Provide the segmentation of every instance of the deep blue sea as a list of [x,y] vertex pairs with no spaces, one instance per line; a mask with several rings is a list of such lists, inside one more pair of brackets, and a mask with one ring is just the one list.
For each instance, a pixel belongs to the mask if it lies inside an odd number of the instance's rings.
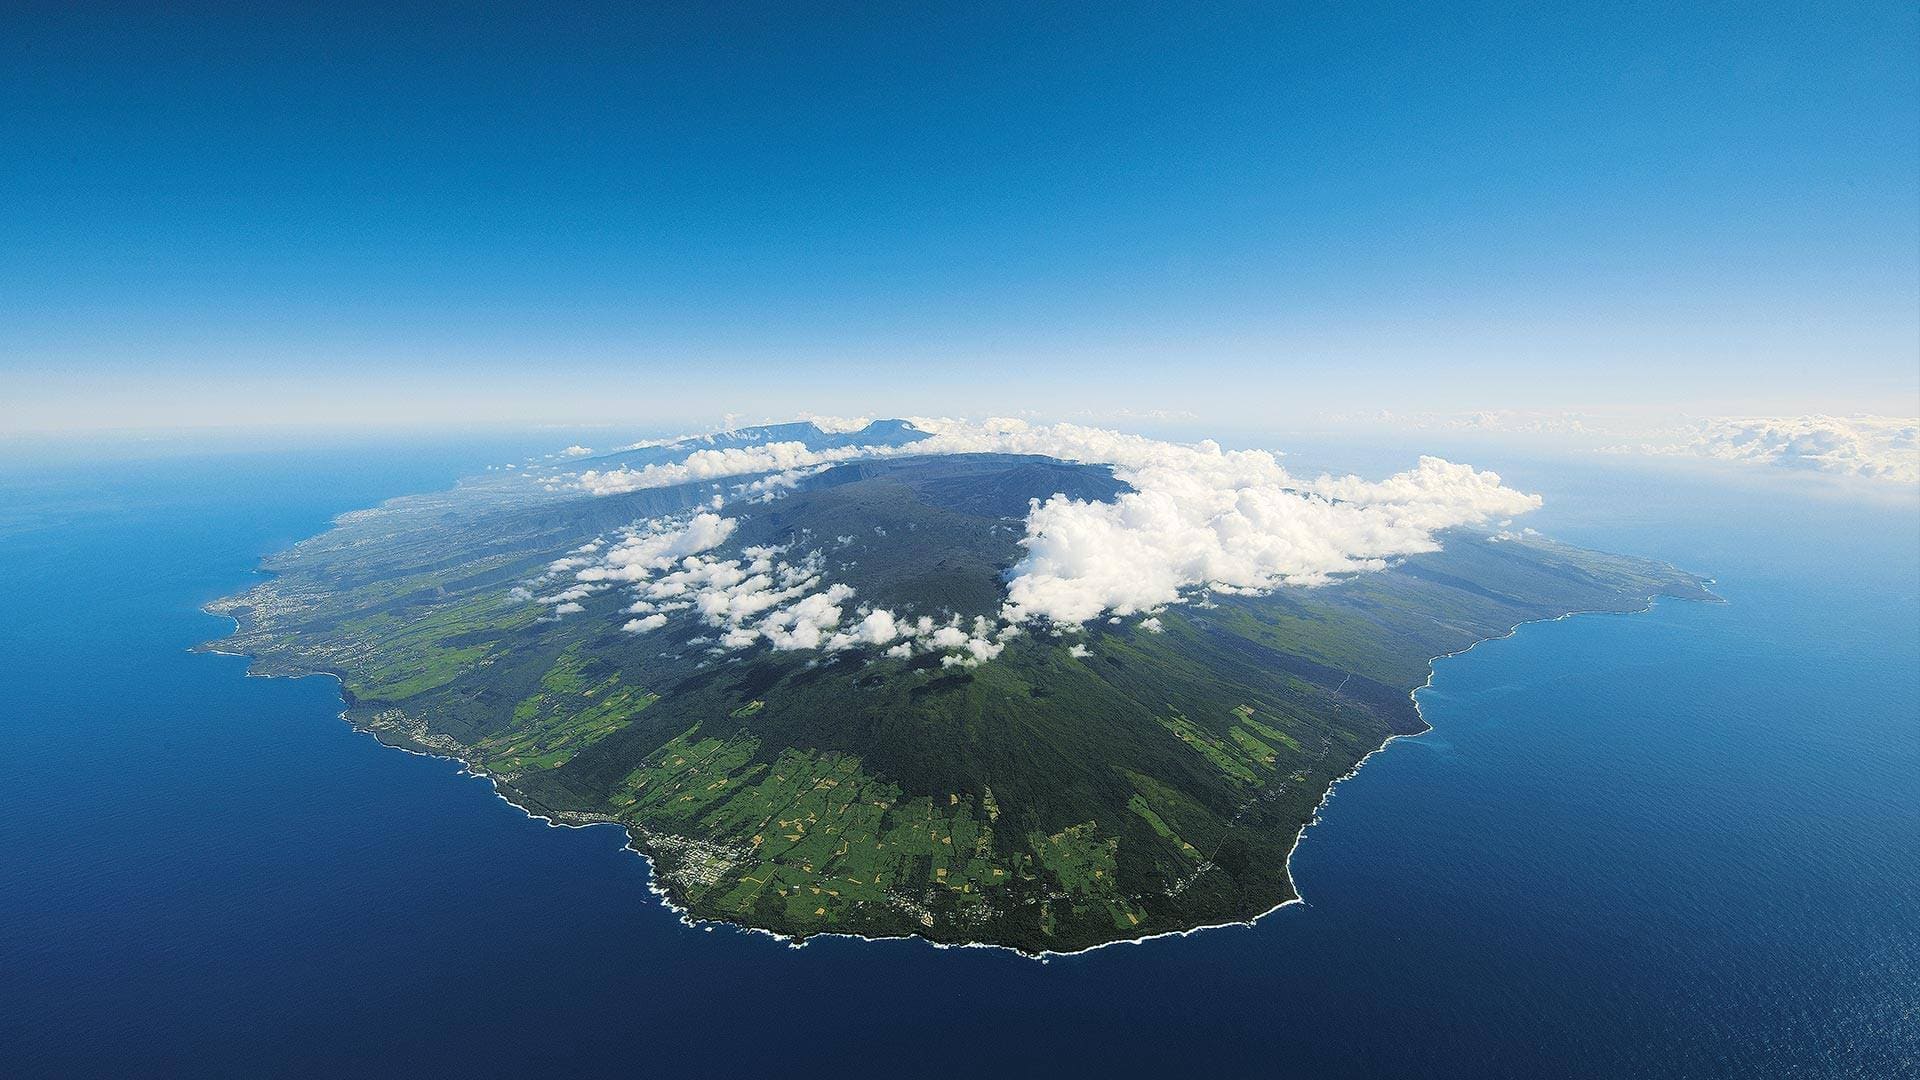
[[1293,861],[1305,900],[1258,923],[1039,964],[999,952],[827,939],[797,950],[760,935],[686,928],[646,891],[647,870],[614,828],[557,829],[529,819],[449,762],[393,752],[343,725],[332,681],[243,678],[244,661],[186,651],[227,628],[199,606],[246,585],[259,556],[322,529],[334,513],[445,484],[485,463],[565,444],[551,436],[256,448],[14,443],[0,452],[0,736],[0,1076],[786,1075],[1083,1074],[1517,1077],[1920,1076],[1920,513],[1915,500],[1759,471],[1475,457],[1549,499],[1533,525],[1575,543],[1660,557],[1716,578],[1726,605],[1663,602],[1647,613],[1541,623],[1442,663],[1422,703],[1436,731],[1393,744],[1338,790]]

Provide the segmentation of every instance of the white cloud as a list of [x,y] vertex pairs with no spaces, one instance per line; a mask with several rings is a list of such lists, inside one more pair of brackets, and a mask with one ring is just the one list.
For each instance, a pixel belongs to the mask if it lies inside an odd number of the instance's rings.
[[[1497,475],[1427,456],[1414,468],[1378,482],[1349,477],[1297,480],[1266,450],[1227,451],[1210,441],[1187,445],[1070,424],[1034,425],[1013,418],[979,422],[914,417],[910,422],[929,437],[900,447],[864,446],[813,452],[797,441],[693,452],[680,461],[580,476],[580,487],[601,494],[733,476],[767,474],[763,480],[734,488],[736,496],[769,491],[804,471],[852,459],[988,452],[1041,455],[1077,462],[1107,464],[1132,489],[1111,502],[1086,502],[1057,495],[1031,505],[1021,542],[1027,553],[1012,570],[999,622],[979,618],[972,627],[921,617],[909,625],[883,609],[866,610],[854,626],[840,628],[850,587],[825,583],[819,553],[788,564],[779,549],[748,549],[732,560],[703,556],[732,536],[736,522],[713,513],[638,526],[577,572],[578,580],[638,582],[633,625],[672,610],[689,610],[724,632],[721,644],[738,649],[764,640],[777,648],[837,648],[887,644],[889,656],[934,649],[967,666],[993,658],[1027,619],[1072,626],[1100,617],[1149,613],[1206,587],[1225,592],[1261,592],[1285,585],[1318,586],[1346,575],[1385,568],[1394,558],[1438,549],[1437,533],[1448,528],[1497,522],[1535,508],[1541,500],[1506,487]],[[1142,628],[1157,632],[1159,621],[1148,617]]]
[[577,602],[567,602],[561,604],[554,608],[553,614],[557,616],[578,613],[584,610],[584,606]]
[[709,550],[720,545],[735,531],[737,521],[704,511],[685,520],[665,518],[647,522],[630,532],[594,564],[588,559],[562,559],[551,565],[556,569],[586,565],[577,576],[581,581],[638,580],[667,567],[679,558]]
[[562,456],[569,457],[580,457],[591,456],[593,453],[592,449],[578,444],[569,446],[560,452]]
[[802,418],[808,421],[824,433],[833,434],[843,434],[861,431],[872,424],[871,418],[861,417],[856,418],[812,415],[803,414]]
[[960,648],[965,646],[969,639],[968,634],[957,626],[945,626],[937,629],[930,637],[931,644],[937,648]]
[[1537,508],[1540,499],[1504,487],[1496,475],[1434,458],[1422,458],[1417,468],[1377,483],[1350,477],[1297,482],[1266,451],[1224,451],[1211,442],[1185,446],[1075,428],[1037,440],[1024,433],[1010,442],[1040,453],[1050,442],[1055,456],[1116,461],[1115,475],[1135,488],[1111,502],[1086,502],[1056,496],[1030,510],[1024,544],[1028,553],[1012,572],[1004,615],[1015,622],[1037,617],[1059,624],[1079,624],[1109,612],[1126,615],[1181,601],[1188,590],[1207,585],[1227,591],[1264,591],[1284,585],[1320,585],[1347,574],[1384,568],[1392,558],[1438,549],[1435,533],[1445,528],[1496,521]]
[[883,609],[876,609],[868,613],[856,629],[860,639],[870,644],[881,645],[892,641],[900,633],[895,616],[890,611]]
[[970,659],[977,664],[997,657],[1004,649],[1004,641],[993,641],[980,637],[970,637],[964,646]]
[[1085,658],[1091,655],[1091,650],[1083,643],[1076,643],[1068,649],[1068,654],[1073,657],[1078,658]]
[[853,595],[852,587],[836,583],[821,592],[810,594],[790,606],[774,611],[758,624],[757,629],[776,649],[815,649],[821,647],[825,634],[838,625],[842,613],[841,603]]
[[594,495],[610,495],[638,490],[673,486],[690,482],[772,472],[780,472],[845,461],[873,455],[880,447],[845,447],[811,451],[803,442],[792,441],[761,444],[757,446],[696,450],[681,462],[651,464],[637,470],[627,468],[605,471],[588,470],[574,480],[578,487]]
[[[670,613],[687,611],[721,631],[721,647],[738,649],[764,641],[776,649],[821,649],[842,620],[843,603],[854,595],[851,587],[838,583],[822,585],[823,560],[814,552],[793,563],[782,559],[785,548],[758,546],[744,548],[735,560],[703,554],[731,537],[737,522],[702,512],[678,525],[659,521],[644,523],[608,551],[601,564],[578,571],[581,581],[621,580],[635,583],[636,599],[626,610],[635,617],[622,628],[638,633],[664,626]],[[877,644],[891,624],[891,613],[869,613],[857,628],[862,640]]]
[[1802,417],[1716,418],[1700,422],[1678,442],[1614,448],[1621,451],[1698,457],[1870,478],[1911,485],[1920,483],[1920,420],[1871,416],[1839,417],[1815,415]]

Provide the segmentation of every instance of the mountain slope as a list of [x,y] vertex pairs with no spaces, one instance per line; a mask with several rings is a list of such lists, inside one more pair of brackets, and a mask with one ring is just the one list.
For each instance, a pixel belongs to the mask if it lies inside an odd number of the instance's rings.
[[239,621],[224,649],[250,652],[263,673],[329,670],[341,676],[350,720],[394,744],[454,755],[489,773],[516,803],[562,819],[620,821],[655,861],[658,884],[693,914],[799,935],[830,931],[1062,950],[1254,916],[1294,896],[1285,857],[1329,786],[1389,736],[1423,729],[1408,695],[1426,678],[1428,660],[1527,621],[1579,610],[1634,610],[1654,595],[1705,596],[1698,579],[1662,565],[1534,540],[1449,532],[1441,549],[1321,588],[1200,596],[1147,618],[1100,620],[1061,635],[1037,626],[1007,637],[988,661],[880,648],[719,648],[717,623],[663,610],[646,633],[624,629],[634,595],[625,587],[586,592],[564,619],[529,601],[524,585],[623,523],[723,504],[732,532],[683,566],[780,566],[872,606],[964,631],[999,612],[1031,499],[1111,500],[1127,488],[1108,468],[1030,456],[983,454],[857,461],[798,477],[782,497],[757,502],[698,481],[597,498],[487,486],[345,517],[332,532],[267,561],[276,577],[216,607]]

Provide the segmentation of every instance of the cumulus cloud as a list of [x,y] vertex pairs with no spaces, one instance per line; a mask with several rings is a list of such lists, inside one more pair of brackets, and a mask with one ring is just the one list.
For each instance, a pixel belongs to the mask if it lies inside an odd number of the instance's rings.
[[887,644],[899,635],[900,631],[897,625],[897,620],[893,613],[884,609],[875,609],[867,614],[853,631],[859,640],[869,644],[880,645]]
[[591,448],[575,444],[577,445],[570,445],[560,452],[562,456],[569,457],[580,457],[591,456],[593,452]]
[[1110,502],[1090,502],[1059,495],[1032,503],[1025,523],[1024,556],[1011,571],[999,620],[907,620],[883,609],[862,609],[844,626],[853,589],[827,581],[818,551],[786,562],[783,549],[747,548],[735,559],[705,555],[731,538],[736,522],[713,512],[636,526],[603,551],[585,546],[552,566],[574,572],[581,583],[633,582],[637,596],[627,628],[636,632],[664,625],[668,612],[687,611],[719,630],[722,647],[741,648],[764,642],[781,649],[884,647],[889,656],[909,656],[917,650],[945,652],[947,663],[971,665],[995,658],[1025,621],[1074,626],[1096,618],[1148,614],[1141,627],[1158,633],[1157,608],[1184,602],[1198,591],[1261,592],[1284,586],[1319,586],[1348,575],[1382,569],[1396,558],[1437,549],[1443,529],[1498,522],[1536,508],[1540,498],[1507,488],[1496,474],[1426,456],[1414,468],[1378,482],[1348,476],[1296,479],[1266,450],[1225,450],[1212,441],[1178,444],[1075,424],[1035,425],[1014,418],[979,422],[914,417],[910,422],[929,437],[905,446],[854,446],[814,452],[798,441],[694,451],[681,461],[579,476],[579,487],[600,494],[739,476],[762,478],[733,488],[734,497],[765,497],[809,471],[854,459],[971,453],[1031,454],[1109,466],[1131,489]]
[[597,560],[571,558],[556,561],[553,565],[586,566],[577,573],[580,580],[589,582],[639,580],[666,568],[679,558],[710,550],[722,544],[736,529],[737,521],[709,512],[701,512],[685,520],[665,518],[647,522],[631,531]]
[[773,611],[754,628],[777,649],[816,649],[822,646],[825,635],[839,624],[842,611],[841,603],[853,595],[853,590],[845,584],[833,584],[823,591],[809,594],[790,606]]
[[[720,647],[738,650],[764,641],[777,650],[824,648],[840,624],[852,587],[823,581],[824,562],[816,551],[791,562],[784,559],[784,547],[746,546],[736,559],[706,554],[733,534],[737,521],[704,512],[680,521],[653,521],[634,527],[625,539],[609,548],[599,563],[577,571],[581,582],[623,581],[633,583],[635,599],[626,610],[633,617],[622,628],[637,634],[665,626],[671,613],[685,612],[720,631]],[[856,629],[862,639],[876,644],[890,639],[891,614],[869,613]]]
[[947,664],[975,665],[998,656],[1018,628],[978,616],[969,623],[950,615],[942,622],[926,615],[908,620],[887,609],[862,607],[850,620],[846,611],[855,590],[845,583],[826,581],[826,561],[817,549],[791,558],[786,547],[746,546],[734,557],[710,553],[733,534],[737,522],[704,512],[681,519],[644,522],[632,528],[594,564],[576,570],[576,584],[542,601],[569,601],[618,581],[632,583],[633,595],[622,630],[639,634],[665,626],[676,613],[697,619],[719,633],[712,639],[720,650],[739,650],[763,644],[776,650],[840,650],[859,647],[881,648],[888,657],[909,657],[918,652],[945,652]]
[[1036,618],[1072,626],[1109,613],[1127,615],[1179,602],[1196,587],[1257,593],[1285,585],[1321,585],[1345,575],[1384,568],[1392,558],[1438,549],[1437,531],[1500,520],[1537,508],[1540,499],[1503,486],[1498,475],[1427,457],[1416,468],[1377,483],[1352,477],[1297,481],[1266,451],[1225,451],[1211,442],[1185,446],[1083,429],[1018,432],[1011,444],[1030,447],[1052,446],[1058,456],[1114,462],[1116,476],[1135,488],[1111,502],[1086,502],[1057,495],[1031,509],[1022,543],[1028,552],[1011,574],[1004,616],[1015,622]]
[[1870,478],[1908,485],[1920,484],[1920,420],[1869,416],[1839,417],[1815,415],[1802,417],[1716,418],[1700,422],[1677,442],[1613,448],[1621,451],[1690,456]]

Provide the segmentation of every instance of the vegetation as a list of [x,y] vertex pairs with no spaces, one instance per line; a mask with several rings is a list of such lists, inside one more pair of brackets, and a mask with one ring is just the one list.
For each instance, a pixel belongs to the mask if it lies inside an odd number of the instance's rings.
[[[215,607],[239,621],[233,642],[268,673],[336,671],[347,691],[349,719],[396,744],[457,755],[492,774],[515,802],[562,819],[620,821],[654,858],[661,885],[695,914],[801,935],[832,931],[1059,950],[1254,916],[1293,896],[1285,856],[1329,785],[1389,736],[1423,729],[1409,693],[1426,679],[1428,660],[1527,621],[1574,611],[1635,609],[1650,595],[1704,596],[1698,579],[1661,565],[1535,541],[1452,534],[1443,550],[1327,588],[1211,598],[1160,612],[1161,633],[1101,621],[1076,634],[1027,633],[979,668],[941,667],[937,657],[891,658],[879,652],[716,652],[699,620],[683,615],[643,637],[621,633],[621,590],[586,597],[584,612],[556,621],[517,589],[556,558],[630,520],[702,504],[713,488],[697,484],[598,499],[488,481],[346,517],[329,532],[270,561],[275,577]],[[905,458],[833,468],[773,503],[736,504],[730,550],[763,543],[824,552],[830,578],[854,587],[856,598],[910,615],[993,614],[1031,497],[1109,498],[1121,487],[1106,470],[1026,457]]]

